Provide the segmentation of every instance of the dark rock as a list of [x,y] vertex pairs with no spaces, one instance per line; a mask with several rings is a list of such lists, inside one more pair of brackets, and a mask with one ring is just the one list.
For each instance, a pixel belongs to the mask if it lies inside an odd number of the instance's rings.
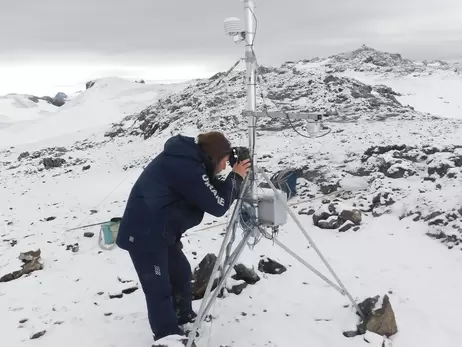
[[30,338],[31,339],[37,339],[45,335],[46,334],[46,330],[44,330],[33,334]]
[[94,234],[93,232],[84,232],[84,237],[91,238],[95,235]]
[[112,294],[110,293],[108,294],[110,299],[118,299],[123,298],[123,293],[121,292],[119,293],[112,293]]
[[424,218],[424,221],[427,222],[439,216],[444,214],[444,212],[440,211],[435,211],[431,213]]
[[365,161],[371,156],[375,154],[378,155],[384,154],[391,151],[402,151],[406,149],[408,147],[405,145],[390,145],[386,146],[374,146],[370,147],[364,152],[364,156],[363,161]]
[[66,250],[70,250],[74,253],[77,253],[79,250],[79,244],[77,243],[69,245],[66,246]]
[[28,321],[27,317],[26,319],[22,319],[18,322],[21,324],[23,324],[27,322]]
[[237,284],[232,286],[231,288],[227,288],[227,291],[236,295],[240,295],[244,289],[248,286],[248,283],[244,282],[243,283]]
[[279,263],[269,258],[265,258],[267,259],[261,259],[259,262],[258,266],[258,270],[264,273],[271,274],[281,274],[287,271],[286,267]]
[[352,228],[355,224],[354,223],[350,221],[346,221],[341,227],[340,225],[339,232],[345,232]]
[[19,160],[19,161],[30,156],[30,153],[26,151],[27,152],[23,152],[19,155],[17,160]]
[[43,269],[43,265],[41,262],[41,250],[39,249],[36,251],[31,251],[23,253],[20,253],[19,258],[23,263],[20,270],[15,271],[5,275],[0,278],[0,282],[8,282],[19,278],[25,275],[27,275],[33,272],[38,271]]
[[361,223],[362,219],[361,211],[357,209],[352,209],[354,210],[344,210],[340,213],[339,217],[344,220],[346,221],[350,221],[355,224],[358,225]]
[[453,162],[456,167],[462,167],[462,156],[461,155],[455,156],[454,156],[448,159],[451,160]]
[[66,160],[62,158],[44,158],[42,162],[43,166],[44,164],[45,169],[57,168],[60,167],[66,163]]
[[314,209],[310,209],[304,208],[299,211],[298,212],[299,215],[312,215],[316,212],[315,211]]
[[[398,330],[394,313],[388,295],[384,295],[382,306],[376,310],[376,305],[380,297],[378,296],[372,298],[368,298],[358,305],[361,311],[365,316],[358,325],[356,333],[351,331],[344,332],[344,336],[349,337],[353,337],[359,335],[364,335],[368,331],[375,333],[381,336],[385,336],[388,338],[397,333]],[[358,316],[359,312],[357,312]]]
[[330,184],[324,183],[322,185],[321,183],[320,189],[323,194],[326,195],[330,194],[338,190],[340,187],[339,183],[334,184]]
[[436,218],[428,222],[429,227],[430,226],[435,225],[444,225],[446,223],[445,219],[441,218]]
[[132,293],[139,289],[138,286],[133,286],[122,290],[123,295],[124,294],[128,294],[127,295]]
[[87,82],[86,83],[86,88],[87,90],[94,86],[96,82],[97,81],[89,81]]
[[441,177],[445,176],[446,175],[448,171],[452,166],[446,163],[442,163],[437,166],[429,166],[427,170],[427,171],[430,176],[436,173]]
[[343,332],[343,335],[348,338],[350,338],[355,337],[359,335],[357,331],[345,331],[347,332]]
[[398,332],[394,311],[393,311],[388,295],[384,295],[382,307],[372,312],[367,321],[366,326],[367,330],[382,336],[390,337]]
[[325,211],[320,211],[313,214],[313,221],[314,225],[319,226],[319,222],[322,220],[326,220],[330,218],[330,217],[334,215],[330,213]]
[[247,284],[251,284],[252,285],[256,283],[260,280],[260,278],[254,269],[250,269],[245,266],[246,265],[240,264],[238,264],[234,266],[234,270],[236,271],[236,274],[232,276],[233,279],[238,280],[242,280],[246,282]]
[[317,226],[322,229],[328,229],[330,230],[339,228],[343,223],[344,221],[340,219],[336,216],[332,216],[327,219],[323,220],[319,220]]
[[408,168],[398,167],[392,168],[394,167],[390,167],[386,172],[384,172],[386,176],[395,179],[402,178],[406,176],[412,176],[416,174],[416,171]]
[[82,167],[82,171],[85,171],[91,168],[91,165],[86,165]]
[[123,128],[119,127],[120,128],[115,128],[111,130],[106,132],[104,135],[106,137],[114,138],[115,137],[120,136],[124,134],[125,134],[125,130]]
[[[194,271],[191,282],[192,296],[194,300],[202,299],[205,293],[207,286],[212,274],[213,269],[215,265],[217,258],[215,254],[209,253],[204,258],[199,264]],[[212,290],[215,289],[218,283],[217,279],[213,282]]]
[[45,221],[48,221],[46,222],[51,221],[52,221],[56,219],[58,217],[51,216],[46,218],[45,217]]

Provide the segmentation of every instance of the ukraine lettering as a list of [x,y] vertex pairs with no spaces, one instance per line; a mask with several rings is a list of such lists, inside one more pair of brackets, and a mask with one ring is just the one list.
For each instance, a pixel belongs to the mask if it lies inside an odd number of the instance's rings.
[[217,202],[220,206],[224,206],[225,204],[224,198],[220,196],[215,188],[211,183],[208,177],[205,173],[202,177],[205,184],[210,190],[215,197],[217,201]]

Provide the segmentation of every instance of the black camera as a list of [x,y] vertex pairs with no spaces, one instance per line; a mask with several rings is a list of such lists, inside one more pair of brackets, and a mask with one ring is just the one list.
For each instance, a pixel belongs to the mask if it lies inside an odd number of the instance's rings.
[[229,156],[229,163],[232,168],[237,162],[239,162],[244,161],[248,159],[250,159],[250,150],[246,147],[232,147],[232,151],[230,155]]

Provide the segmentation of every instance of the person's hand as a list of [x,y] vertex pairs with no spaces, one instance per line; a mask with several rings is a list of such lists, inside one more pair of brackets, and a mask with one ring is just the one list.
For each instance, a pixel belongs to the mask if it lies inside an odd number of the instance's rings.
[[244,180],[247,175],[249,169],[251,165],[250,159],[248,159],[241,162],[237,162],[233,167],[232,171],[240,175]]

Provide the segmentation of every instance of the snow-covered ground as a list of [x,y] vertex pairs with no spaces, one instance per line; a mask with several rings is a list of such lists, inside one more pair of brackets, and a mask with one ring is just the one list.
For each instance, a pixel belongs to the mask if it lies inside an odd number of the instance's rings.
[[414,107],[417,111],[430,113],[437,116],[462,119],[462,101],[460,94],[462,87],[462,75],[455,75],[444,71],[440,71],[424,76],[403,76],[398,78],[386,76],[386,77],[368,74],[364,72],[346,71],[342,75],[360,80],[361,82],[372,85],[381,84],[387,85],[402,95],[396,98],[404,105],[409,105]]
[[[92,88],[68,104],[62,121],[33,123],[14,133],[7,129],[0,134],[4,149],[0,151],[0,207],[2,226],[0,233],[0,276],[20,268],[19,253],[40,248],[44,269],[0,285],[1,339],[4,346],[80,346],[85,343],[93,347],[151,346],[153,342],[147,320],[144,297],[141,288],[118,299],[108,297],[137,284],[136,274],[126,253],[118,249],[103,252],[98,245],[98,227],[67,232],[72,227],[104,221],[122,214],[127,194],[145,164],[161,150],[164,142],[170,135],[168,131],[149,138],[123,136],[111,138],[102,136],[110,123],[119,121],[125,114],[142,110],[150,101],[133,88],[121,88],[108,82],[105,94],[99,89],[100,96],[90,94]],[[261,165],[271,172],[288,167],[305,167],[307,178],[299,180],[299,196],[290,201],[300,220],[351,293],[358,302],[376,295],[389,294],[399,330],[388,342],[394,347],[460,346],[462,335],[458,314],[462,305],[457,299],[462,287],[462,254],[460,241],[441,242],[425,235],[441,228],[447,235],[449,229],[457,231],[460,215],[431,226],[424,217],[433,212],[458,213],[462,200],[462,172],[457,160],[462,142],[462,123],[454,113],[445,113],[446,119],[388,119],[384,121],[331,122],[332,133],[316,140],[299,137],[291,128],[279,131],[258,131],[257,150]],[[287,267],[287,271],[278,275],[259,274],[261,281],[246,287],[240,295],[230,294],[216,302],[211,312],[213,320],[203,325],[197,346],[257,346],[382,347],[382,337],[366,343],[364,335],[346,339],[342,332],[354,329],[358,321],[350,302],[269,240],[262,239],[253,250],[246,249],[240,260],[246,265],[256,267],[262,256],[271,257]],[[194,268],[206,254],[218,252],[222,240],[223,224],[229,216],[218,220],[208,216],[202,225],[184,235],[184,249]],[[360,229],[343,232],[318,228],[304,211],[323,209],[336,200],[363,209]],[[291,219],[281,230],[279,240],[331,278],[326,269]],[[438,101],[438,97],[457,102],[454,88],[462,89],[455,79],[438,79],[441,88],[427,89],[429,100]],[[319,187],[339,179],[346,190],[324,196]],[[414,93],[418,99],[421,85],[412,89],[403,77],[394,88],[403,95]],[[66,161],[61,167],[44,169],[41,159],[56,155]],[[46,133],[36,138],[40,143],[29,143],[31,133],[40,126]],[[86,141],[84,135],[71,132],[72,128],[90,133],[102,129]],[[233,143],[245,144],[246,134],[234,134]],[[368,150],[372,146],[406,145],[401,148]],[[428,167],[444,168],[442,177],[427,171]],[[2,137],[7,134],[16,140],[14,149]],[[367,209],[379,192],[382,196],[372,209]],[[31,335],[46,330],[45,336],[30,340]],[[414,107],[423,112],[431,112],[415,101]],[[416,211],[422,214],[422,220],[413,221]],[[360,168],[371,170],[369,174],[357,174]],[[387,192],[394,201],[381,200]],[[87,231],[95,233],[93,237],[83,237]],[[310,181],[308,172],[317,176]]]

